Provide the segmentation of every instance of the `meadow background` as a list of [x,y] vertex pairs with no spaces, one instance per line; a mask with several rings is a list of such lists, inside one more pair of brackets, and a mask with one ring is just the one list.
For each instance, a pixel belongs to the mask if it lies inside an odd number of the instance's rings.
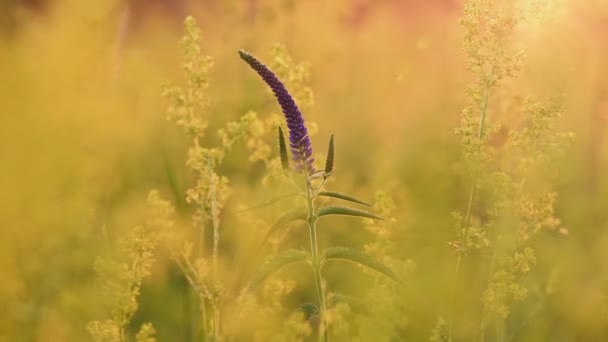
[[[176,207],[175,226],[187,231],[193,211],[183,196],[194,180],[185,162],[190,139],[166,117],[168,102],[160,96],[165,79],[177,83],[184,79],[180,44],[185,16],[192,15],[201,27],[201,52],[213,58],[208,91],[210,105],[203,115],[209,124],[204,144],[217,144],[216,131],[253,109],[262,120],[281,111],[258,77],[239,58],[237,50],[245,49],[270,65],[274,43],[282,43],[296,62],[309,62],[314,105],[304,111],[305,119],[319,128],[311,138],[315,151],[324,153],[330,132],[336,136],[336,177],[330,187],[369,200],[390,197],[394,203],[390,232],[391,248],[388,254],[403,266],[403,285],[385,301],[399,303],[398,310],[373,311],[368,320],[346,315],[344,321],[361,340],[429,340],[440,316],[453,322],[453,340],[477,340],[483,307],[480,299],[490,274],[483,262],[464,262],[459,284],[454,285],[457,254],[450,242],[459,239],[453,212],[465,213],[471,180],[464,163],[462,139],[455,134],[473,77],[463,51],[462,0],[315,1],[265,0],[136,1],[2,0],[0,7],[0,313],[0,341],[91,341],[87,323],[107,317],[110,309],[94,267],[97,257],[111,257],[128,230],[147,221],[146,198],[153,188]],[[535,249],[536,265],[517,281],[529,291],[524,299],[511,303],[507,335],[488,333],[491,340],[546,341],[602,341],[608,339],[608,168],[608,3],[604,0],[543,1],[544,11],[517,31],[511,39],[528,51],[515,87],[524,95],[561,98],[562,113],[554,129],[573,133],[573,140],[563,147],[548,169],[560,173],[549,182],[557,196],[553,206],[560,226],[525,242]],[[261,162],[249,162],[249,149],[237,142],[217,172],[230,178],[232,192],[223,211],[219,257],[228,301],[275,247],[257,248],[273,219],[288,205],[261,209],[257,227],[240,219],[237,210],[261,203],[277,194],[264,181],[265,169]],[[201,341],[197,298],[165,252],[160,251],[140,290],[139,307],[126,332],[132,337],[144,321],[153,323],[159,341]],[[277,331],[284,328],[280,315],[316,298],[309,271],[297,268],[281,273],[282,278],[297,281],[275,290]],[[359,221],[346,218],[326,223],[320,233],[321,245],[336,244],[361,247],[378,238]],[[348,295],[365,297],[377,281],[352,265],[331,265],[326,283]],[[268,323],[245,320],[227,303],[222,328],[227,340],[253,340],[255,331]],[[307,245],[305,231],[294,229],[283,244],[296,248]],[[268,294],[261,294],[264,310],[273,310]],[[482,252],[470,259],[479,261],[488,256]],[[299,340],[285,335],[274,340]],[[271,131],[272,155],[277,153]]]

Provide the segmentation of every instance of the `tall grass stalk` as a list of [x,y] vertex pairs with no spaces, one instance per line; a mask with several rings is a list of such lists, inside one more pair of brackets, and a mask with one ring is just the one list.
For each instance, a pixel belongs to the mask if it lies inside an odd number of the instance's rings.
[[[531,266],[536,260],[533,249],[526,245],[529,238],[542,230],[556,230],[560,221],[554,217],[553,203],[556,195],[551,191],[544,192],[551,184],[540,184],[543,188],[526,184],[527,178],[547,167],[552,155],[558,152],[563,140],[571,135],[555,130],[554,122],[560,115],[560,106],[553,101],[547,104],[528,98],[521,102],[521,96],[503,84],[518,77],[523,59],[521,52],[509,52],[513,47],[513,34],[516,27],[535,12],[524,9],[519,3],[467,0],[461,22],[465,32],[464,46],[475,81],[469,89],[470,105],[463,110],[462,124],[456,131],[462,138],[465,160],[471,166],[472,184],[469,194],[466,212],[461,222],[459,240],[456,244],[458,254],[448,333],[448,341],[454,338],[454,319],[456,308],[456,294],[465,257],[472,248],[490,248],[491,255],[487,277],[487,285],[481,296],[483,306],[478,340],[485,342],[488,324],[494,324],[494,336],[499,342],[505,339],[509,328],[506,320],[510,313],[512,303],[523,300],[527,294],[527,290],[520,282],[519,278],[530,271]],[[480,185],[488,196],[484,211],[479,213],[479,227],[473,223],[474,207]],[[493,124],[487,129],[490,97],[500,91],[505,105],[509,104],[506,111],[501,108],[500,101],[492,108]],[[520,116],[521,121],[502,123],[499,114]],[[475,121],[472,114],[476,111],[480,112],[479,119]]]
[[[465,160],[473,165],[471,186],[469,192],[465,215],[461,223],[459,234],[460,238],[457,244],[457,258],[451,299],[450,318],[448,324],[448,339],[452,340],[454,331],[457,291],[464,259],[469,251],[469,235],[474,204],[476,197],[479,180],[485,162],[483,149],[486,137],[486,125],[490,97],[494,86],[509,74],[509,68],[516,69],[516,66],[505,65],[508,58],[505,57],[506,44],[505,39],[511,32],[516,20],[503,15],[504,9],[497,10],[496,4],[482,0],[469,0],[465,2],[463,18],[459,21],[465,30],[464,49],[468,58],[469,66],[475,77],[475,82],[469,87],[469,94],[471,105],[464,110],[462,116],[462,126],[455,131],[462,135],[465,153]],[[471,117],[474,107],[479,111],[478,121],[474,122]],[[503,70],[496,74],[496,69],[499,62]],[[474,129],[477,125],[476,134]]]
[[[454,322],[456,294],[461,272],[462,263],[467,251],[468,237],[470,222],[472,214],[472,210],[478,184],[479,176],[481,169],[480,165],[476,164],[474,171],[471,187],[469,193],[464,222],[461,229],[460,248],[457,259],[454,278],[454,283],[452,292],[450,322],[448,328],[448,333],[451,340]],[[477,139],[481,142],[483,138],[491,86],[491,81],[493,76],[497,51],[492,60],[490,71],[484,82],[484,93],[482,105],[480,109],[479,124]],[[478,148],[481,152],[481,143]]]

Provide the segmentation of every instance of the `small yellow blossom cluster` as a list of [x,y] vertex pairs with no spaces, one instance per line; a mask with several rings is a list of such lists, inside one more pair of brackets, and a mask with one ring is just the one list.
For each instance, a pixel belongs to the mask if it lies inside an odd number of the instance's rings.
[[525,175],[532,167],[544,162],[550,161],[551,157],[563,152],[565,146],[573,140],[574,134],[570,132],[559,131],[556,126],[556,121],[561,117],[562,111],[560,103],[558,99],[552,99],[544,103],[529,97],[524,100],[522,107],[522,112],[525,122],[522,128],[518,130],[510,130],[506,148],[515,150],[521,154],[524,158],[520,159],[516,169],[521,175]]
[[[401,300],[394,300],[401,297],[400,288],[391,282],[382,281],[382,277],[377,277],[375,284],[366,295],[362,303],[353,303],[352,300],[339,304],[329,312],[336,322],[332,322],[331,327],[333,333],[349,338],[359,336],[361,341],[373,339],[379,335],[390,337],[399,330],[406,328],[408,322],[407,317],[407,303]],[[405,279],[414,271],[416,264],[411,260],[404,260],[393,257],[396,247],[394,236],[397,219],[393,216],[396,206],[392,197],[386,191],[377,191],[373,202],[375,211],[385,220],[365,220],[365,229],[374,235],[370,242],[365,244],[364,249],[367,254],[374,257],[392,269],[400,279]],[[355,314],[349,310],[365,302],[364,313],[359,312]],[[349,321],[354,323],[348,325]]]
[[456,129],[456,133],[461,136],[465,159],[477,164],[489,158],[485,155],[484,142],[490,133],[496,130],[496,126],[486,128],[486,120],[493,94],[500,82],[515,78],[521,68],[523,54],[521,50],[512,53],[513,48],[510,44],[510,39],[516,26],[523,18],[513,4],[502,1],[478,0],[465,1],[464,15],[460,21],[465,33],[464,40],[464,50],[468,58],[469,66],[474,76],[474,80],[468,91],[470,103],[463,111],[461,117],[461,126]]
[[168,250],[172,260],[176,263],[190,284],[202,298],[211,299],[214,297],[209,284],[211,283],[209,262],[204,257],[194,255],[193,250],[193,244],[180,235],[180,232],[170,229],[175,225],[172,216],[175,210],[170,202],[161,198],[158,191],[154,190],[148,195],[149,219],[149,225],[159,236],[161,241]]
[[[523,106],[522,112],[524,120],[521,128],[510,130],[504,146],[494,157],[501,169],[490,173],[483,181],[483,186],[493,190],[494,204],[489,210],[490,217],[496,219],[507,212],[517,216],[519,231],[510,233],[518,233],[518,240],[524,241],[542,230],[556,230],[560,228],[560,221],[555,217],[554,204],[558,194],[550,189],[551,173],[547,178],[547,172],[551,167],[552,157],[559,154],[572,137],[572,133],[562,132],[556,129],[555,122],[559,117],[561,112],[559,105],[556,101],[551,101],[545,104],[527,98]],[[529,182],[533,177],[542,178],[533,182]]]
[[554,204],[557,197],[557,192],[549,192],[535,199],[529,199],[519,203],[520,222],[521,221],[519,235],[522,240],[527,240],[530,236],[539,232],[542,230],[555,230],[560,228],[560,220],[555,217]]
[[[236,340],[245,340],[258,342],[273,341],[306,341],[313,333],[313,317],[308,320],[304,312],[298,311],[290,311],[283,309],[283,305],[269,304],[265,302],[261,304],[252,292],[243,292],[235,301],[235,306],[225,314],[230,315],[231,319],[225,321],[225,334]],[[296,283],[277,280],[265,287],[264,292],[273,292],[273,294],[266,294],[274,297],[273,301],[277,303],[284,303],[284,297],[292,291]]]
[[523,300],[527,294],[527,290],[523,285],[519,284],[517,278],[529,272],[532,265],[536,263],[534,252],[531,248],[526,248],[521,251],[515,252],[511,257],[500,257],[498,270],[491,277],[488,287],[482,295],[482,302],[484,306],[484,324],[491,315],[495,315],[502,319],[506,319],[510,312],[510,307],[511,303]]
[[149,323],[144,323],[141,327],[139,331],[136,336],[136,342],[156,342],[156,340],[154,336],[156,333],[156,331],[153,326]]
[[392,198],[386,193],[382,191],[378,191],[375,195],[375,208],[379,216],[383,217],[385,221],[370,220],[365,220],[365,229],[369,231],[373,234],[375,239],[371,242],[365,245],[365,251],[369,254],[378,257],[384,257],[391,254],[388,249],[393,247],[391,235],[391,227],[397,220],[391,215],[395,208],[395,204]]
[[369,243],[365,244],[364,249],[367,254],[375,257],[390,267],[401,277],[405,277],[412,272],[415,265],[411,260],[404,261],[393,258],[396,246],[394,242],[393,230],[395,229],[397,221],[393,214],[396,207],[393,198],[384,191],[378,191],[375,193],[374,208],[378,215],[384,219],[382,221],[367,219],[365,221],[365,229],[374,234],[374,239]]
[[209,85],[209,71],[213,65],[213,61],[210,57],[202,55],[200,49],[200,31],[194,19],[190,17],[185,20],[185,30],[181,45],[184,52],[184,60],[183,69],[187,78],[187,84],[185,88],[168,84],[163,87],[163,96],[169,99],[171,104],[167,111],[167,118],[174,121],[182,127],[197,139],[203,136],[208,124],[208,122],[200,115],[206,111],[209,105],[209,99],[207,94],[207,90]]
[[[102,281],[104,295],[111,308],[110,319],[103,321],[92,321],[86,326],[95,342],[121,342],[126,341],[125,330],[138,308],[138,298],[143,279],[149,275],[154,258],[154,251],[158,242],[157,235],[142,225],[132,229],[120,244],[119,257],[110,259],[98,259],[95,266]],[[142,325],[137,341],[153,341],[154,329],[149,323]]]
[[265,299],[264,302],[265,304],[275,308],[280,308],[282,305],[282,299],[289,294],[293,292],[296,286],[296,282],[292,280],[271,279],[271,280],[265,282],[264,284],[263,295]]
[[353,337],[352,324],[353,314],[350,307],[347,303],[336,303],[328,312],[327,320],[333,337],[338,340],[348,340]]
[[449,333],[447,321],[443,318],[439,317],[436,324],[434,329],[432,330],[431,335],[429,341],[432,342],[451,342],[452,340]]
[[309,85],[310,79],[310,73],[311,65],[308,63],[302,63],[296,64],[285,46],[277,43],[273,46],[272,51],[273,59],[270,67],[280,80],[284,81],[286,88],[290,90],[290,94],[301,110],[305,110],[314,106],[314,94]]

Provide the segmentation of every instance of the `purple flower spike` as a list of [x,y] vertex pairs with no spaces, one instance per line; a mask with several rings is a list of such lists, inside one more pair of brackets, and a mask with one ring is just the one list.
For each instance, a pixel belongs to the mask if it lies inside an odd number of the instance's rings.
[[270,69],[260,62],[253,56],[240,49],[239,53],[241,58],[246,62],[257,72],[273,91],[281,107],[287,122],[291,150],[293,154],[293,159],[295,162],[295,171],[302,173],[304,169],[309,175],[315,172],[313,164],[312,151],[311,144],[302,114],[291,96],[283,84]]

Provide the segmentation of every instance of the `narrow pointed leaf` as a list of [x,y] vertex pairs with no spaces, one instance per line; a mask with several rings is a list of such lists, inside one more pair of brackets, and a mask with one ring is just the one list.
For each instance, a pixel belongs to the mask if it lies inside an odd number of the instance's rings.
[[331,197],[348,201],[368,206],[373,206],[373,205],[367,202],[360,200],[356,198],[342,193],[334,192],[322,191],[317,194],[317,196],[320,196]]
[[303,250],[297,250],[291,249],[276,255],[268,257],[260,268],[257,273],[249,284],[248,289],[252,291],[254,290],[267,278],[284,267],[293,264],[306,262],[310,263],[310,256],[308,252]]
[[317,217],[319,218],[323,216],[332,215],[340,215],[360,217],[383,220],[383,218],[374,214],[361,210],[343,206],[326,206],[320,208],[317,212]]
[[380,261],[358,250],[346,247],[330,247],[323,252],[321,258],[321,265],[323,265],[327,262],[333,260],[341,260],[350,262],[367,267],[389,278],[398,283],[400,283],[400,281],[393,271],[387,266]]
[[186,204],[184,196],[182,196],[183,192],[180,188],[178,180],[175,169],[172,165],[168,155],[164,150],[163,156],[163,160],[165,167],[166,172],[167,180],[169,184],[169,187],[174,197],[174,201],[178,208],[185,208]]
[[283,132],[281,126],[278,126],[279,140],[279,147],[280,159],[283,170],[284,171],[286,175],[288,175],[290,170],[289,167],[289,161],[286,144]]
[[254,206],[239,210],[235,211],[237,214],[246,212],[262,208],[273,204],[278,202],[283,199],[296,196],[299,194],[296,192],[292,193],[282,195],[275,197],[268,201]]
[[334,137],[333,133],[330,137],[330,141],[329,141],[327,157],[325,167],[325,175],[326,177],[330,175],[333,172],[334,168]]
[[332,306],[342,303],[348,304],[351,309],[358,311],[368,311],[364,301],[358,298],[341,294],[333,292],[328,296]]
[[307,218],[307,214],[306,210],[303,209],[299,210],[295,210],[288,212],[280,217],[273,225],[268,232],[262,241],[262,245],[264,245],[272,234],[284,227],[289,223],[295,221],[301,220],[305,221]]

